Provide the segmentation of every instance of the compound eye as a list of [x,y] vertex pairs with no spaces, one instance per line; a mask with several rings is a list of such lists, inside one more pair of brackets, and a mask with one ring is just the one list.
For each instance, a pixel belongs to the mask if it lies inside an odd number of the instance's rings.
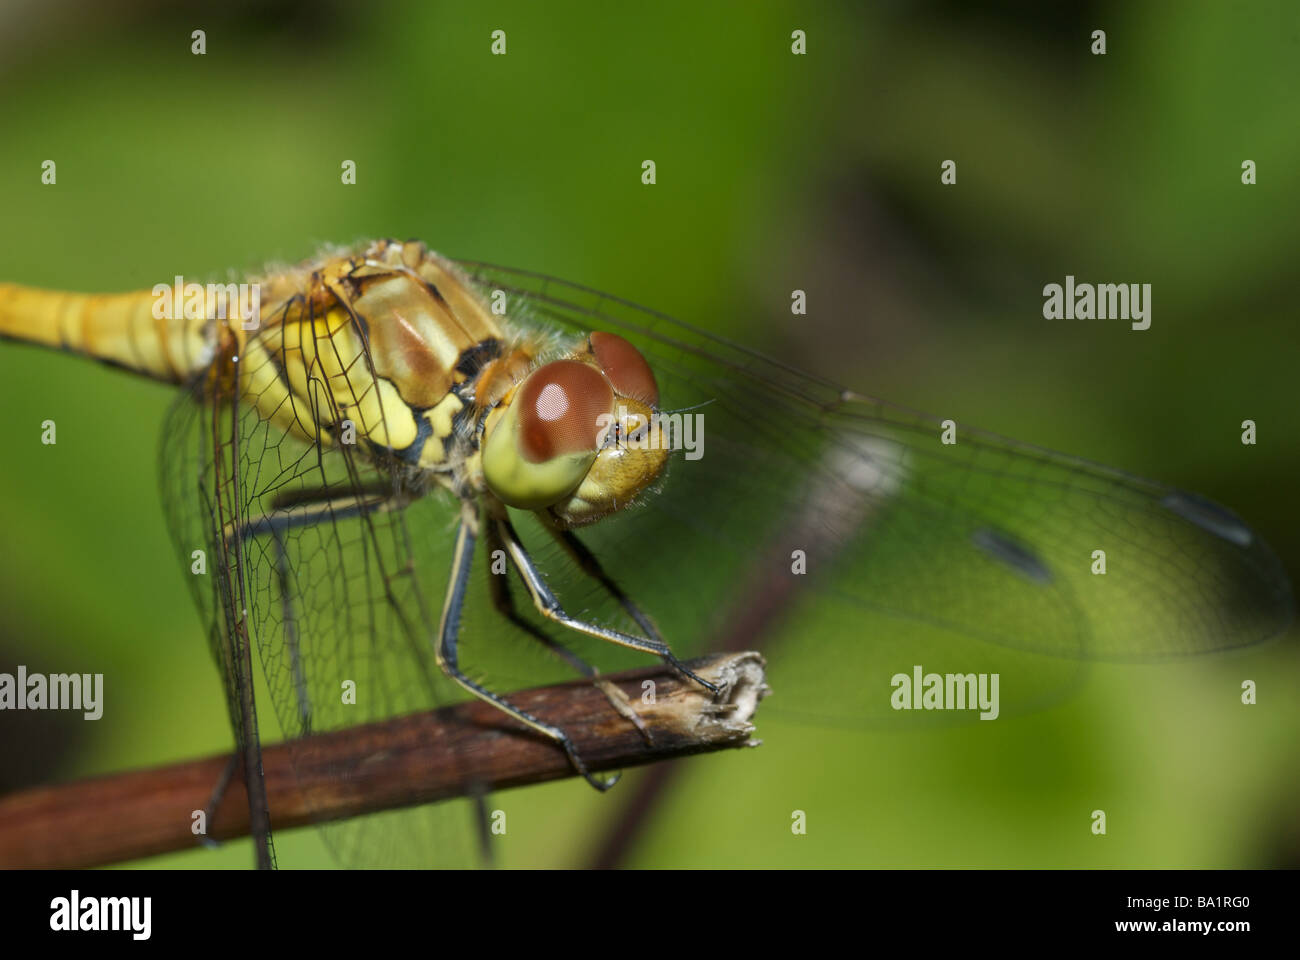
[[490,490],[503,502],[516,508],[536,510],[555,504],[575,490],[592,466],[614,402],[614,391],[601,372],[587,364],[563,360],[549,363],[532,372],[500,411],[498,420],[489,419],[482,443],[482,465],[484,478]]
[[518,405],[519,425],[519,450],[526,462],[538,464],[564,455],[596,451],[603,424],[601,417],[610,413],[614,399],[610,385],[600,373],[589,365],[573,361],[561,360],[544,365],[532,373],[521,387],[514,403]]
[[608,380],[620,395],[636,399],[650,407],[656,407],[658,400],[657,383],[649,364],[639,350],[623,337],[606,332],[594,332],[588,337],[592,352]]

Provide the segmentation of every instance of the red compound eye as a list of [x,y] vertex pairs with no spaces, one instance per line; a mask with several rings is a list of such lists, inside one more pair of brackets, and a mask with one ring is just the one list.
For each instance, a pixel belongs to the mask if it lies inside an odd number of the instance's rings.
[[613,406],[613,393],[607,380],[590,365],[562,359],[540,367],[527,378],[514,402],[519,404],[519,443],[524,459],[531,463],[541,463],[561,455],[595,451],[602,426],[600,416],[609,414]]
[[591,349],[605,375],[620,395],[636,399],[653,408],[658,403],[658,390],[654,375],[648,363],[637,348],[620,336],[604,332],[594,332],[588,337]]

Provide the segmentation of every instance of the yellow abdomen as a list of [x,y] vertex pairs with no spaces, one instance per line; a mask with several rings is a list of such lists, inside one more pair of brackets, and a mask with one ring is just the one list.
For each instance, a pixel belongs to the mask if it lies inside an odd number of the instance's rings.
[[156,319],[157,298],[150,290],[119,294],[82,294],[44,290],[11,284],[0,284],[0,336],[87,355],[150,377],[179,384],[211,361],[214,332],[207,319]]

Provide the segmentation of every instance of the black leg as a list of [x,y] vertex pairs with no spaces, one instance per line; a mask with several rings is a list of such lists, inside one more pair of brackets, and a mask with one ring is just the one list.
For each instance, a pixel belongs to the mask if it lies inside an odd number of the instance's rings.
[[[552,651],[582,675],[593,678],[597,676],[597,671],[577,655],[520,615],[514,606],[507,574],[494,574],[489,563],[488,568],[489,590],[494,607],[513,624]],[[490,558],[499,549],[504,550],[504,544],[495,525],[489,523],[484,533],[486,554]]]
[[[583,659],[520,615],[514,605],[507,574],[494,574],[490,562],[487,568],[490,595],[497,610],[513,624],[551,650],[599,687],[613,708],[636,727],[648,745],[653,745],[653,738],[644,722],[620,689],[600,677],[597,669],[586,663]],[[505,547],[496,524],[488,523],[484,532],[486,553],[489,560],[497,550]]]
[[497,524],[499,534],[506,546],[529,591],[535,606],[544,617],[565,627],[604,640],[634,649],[655,654],[682,674],[715,694],[719,688],[687,668],[672,652],[666,643],[659,639],[638,637],[574,618],[566,613],[538,570],[502,510],[489,517],[488,522]]
[[478,522],[474,506],[468,502],[463,509],[454,552],[451,576],[441,618],[436,656],[439,665],[449,677],[469,692],[491,704],[530,728],[553,740],[563,748],[575,770],[599,791],[608,790],[617,780],[617,776],[603,781],[591,774],[577,753],[572,741],[564,731],[513,706],[507,700],[472,680],[459,670],[457,646],[460,619],[471,573]]
[[655,625],[648,615],[644,613],[604,570],[599,561],[571,530],[558,530],[548,526],[548,530],[575,561],[586,575],[598,581],[612,597],[616,599],[628,614],[651,640],[662,643],[662,639]]
[[477,786],[469,793],[474,809],[475,822],[479,843],[479,853],[484,865],[490,868],[495,865],[495,852],[492,844],[490,818],[487,807],[487,794]]
[[241,761],[241,754],[237,749],[229,758],[225,768],[211,794],[204,812],[205,832],[200,838],[201,843],[210,848],[216,848],[220,846],[220,842],[211,836],[209,832],[213,825],[218,806],[222,800],[237,767]]

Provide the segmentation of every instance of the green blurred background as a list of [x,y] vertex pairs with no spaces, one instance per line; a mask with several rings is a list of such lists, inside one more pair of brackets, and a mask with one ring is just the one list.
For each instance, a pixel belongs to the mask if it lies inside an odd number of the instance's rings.
[[[1300,59],[1300,12],[1293,3],[991,4],[981,13],[955,3],[820,4],[310,3],[169,5],[123,2],[82,6],[58,2],[0,6],[0,280],[81,290],[136,289],[181,274],[216,279],[371,236],[419,237],[443,252],[545,271],[642,301],[880,396],[1193,489],[1236,507],[1299,573],[1296,255],[1300,172],[1295,65]],[[1300,866],[1300,662],[1294,633],[1244,654],[1157,667],[1097,667],[1082,695],[1046,713],[982,727],[910,734],[816,733],[758,714],[762,749],[689,760],[625,861],[634,866]],[[88,362],[1,343],[0,669],[105,672],[111,698],[102,721],[14,714],[0,718],[0,787],[9,788],[174,761],[227,750],[230,738],[218,680],[162,523],[153,458],[169,391]],[[607,797],[572,781],[497,796],[511,819],[499,852],[506,867],[586,864],[635,791],[636,772]],[[1153,283],[1152,329],[1134,334],[1123,321],[1044,321],[1041,288],[1072,273],[1081,280]],[[149,860],[176,867],[248,867],[248,843]],[[314,830],[277,836],[282,866],[330,865]],[[809,316],[790,317],[789,290],[809,291]],[[1241,680],[1259,682],[1259,705],[1239,705]],[[39,423],[57,420],[58,446],[40,446]],[[1110,834],[1091,836],[1088,815],[1106,809]],[[1245,418],[1259,423],[1258,446],[1238,442]],[[507,31],[507,56],[489,55],[492,30]],[[958,184],[940,186],[940,162],[956,160]],[[790,834],[793,809],[808,811],[808,835]],[[1089,54],[1093,29],[1107,31],[1107,55]],[[357,162],[357,185],[340,185],[340,162]],[[191,55],[191,30],[206,30],[207,55]],[[807,55],[790,54],[793,29],[807,31]],[[40,185],[45,159],[57,161],[58,185]],[[1244,159],[1258,164],[1258,185],[1240,184]],[[657,162],[657,185],[640,183],[644,159]]]

